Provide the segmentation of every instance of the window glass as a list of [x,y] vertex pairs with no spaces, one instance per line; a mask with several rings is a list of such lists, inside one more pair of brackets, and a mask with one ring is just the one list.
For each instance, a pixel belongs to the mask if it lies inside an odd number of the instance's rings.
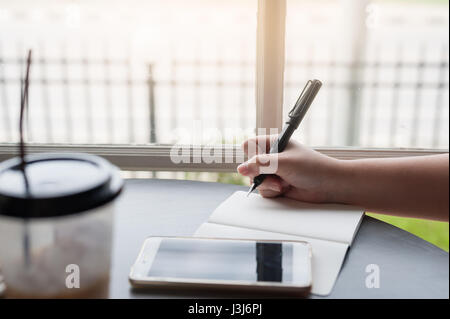
[[[19,112],[20,75],[24,68],[23,61],[28,48],[33,48],[28,126],[28,141],[44,143],[175,143],[182,137],[188,142],[198,131],[197,142],[211,143],[234,142],[227,139],[233,134],[242,139],[245,134],[254,130],[256,114],[254,93],[256,45],[256,0],[189,0],[170,0],[166,1],[144,0],[111,1],[101,0],[28,0],[14,1],[0,0],[0,142],[16,142],[18,138],[17,128]],[[227,130],[238,132],[227,134]]]
[[448,149],[449,113],[448,102],[449,56],[448,46],[449,28],[449,10],[448,1],[402,1],[324,0],[318,1],[288,0],[287,4],[284,115],[288,113],[308,79],[317,78],[323,82],[323,86],[299,130],[294,134],[300,141],[313,146],[405,147],[436,148]]

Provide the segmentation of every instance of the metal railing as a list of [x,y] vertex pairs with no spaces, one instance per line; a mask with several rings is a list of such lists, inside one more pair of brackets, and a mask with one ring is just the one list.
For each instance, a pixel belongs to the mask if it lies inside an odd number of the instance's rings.
[[[76,126],[81,122],[85,143],[117,143],[114,137],[120,135],[119,143],[167,143],[167,136],[184,120],[183,105],[186,101],[181,89],[189,89],[192,108],[190,118],[201,118],[204,105],[200,97],[202,90],[214,95],[214,101],[209,103],[207,107],[214,110],[216,127],[222,131],[225,127],[225,118],[230,111],[224,101],[227,94],[237,95],[238,113],[232,115],[240,119],[236,126],[244,128],[254,125],[254,118],[250,115],[255,109],[252,98],[254,93],[254,81],[248,80],[244,74],[254,67],[254,62],[244,61],[171,61],[169,75],[160,80],[155,73],[156,63],[138,66],[147,70],[145,77],[134,77],[131,59],[71,59],[64,57],[58,59],[41,57],[34,60],[31,80],[30,109],[39,108],[40,117],[28,119],[34,123],[28,134],[30,140],[42,143],[66,142],[81,142],[75,138],[81,128]],[[286,68],[296,68],[302,70],[303,78],[285,80],[286,90],[298,90],[317,68],[326,68],[328,74],[323,91],[326,96],[322,105],[317,106],[327,109],[326,122],[319,130],[328,129],[326,144],[331,143],[333,118],[332,109],[341,103],[353,103],[360,111],[353,118],[354,133],[349,131],[348,146],[357,146],[353,135],[359,134],[362,127],[368,136],[365,147],[373,147],[373,138],[376,134],[375,127],[379,119],[376,114],[383,90],[392,90],[391,100],[381,101],[389,105],[390,113],[388,117],[390,139],[384,147],[394,146],[398,130],[399,117],[409,117],[411,124],[409,141],[403,147],[418,147],[419,127],[421,123],[420,107],[425,104],[433,119],[428,121],[428,140],[424,143],[431,148],[448,148],[448,141],[443,141],[440,133],[443,125],[448,125],[448,114],[446,110],[445,97],[448,93],[448,56],[443,52],[441,61],[430,62],[422,58],[413,62],[405,62],[400,59],[389,61],[374,60],[349,63],[338,61],[287,61]],[[4,71],[9,68],[20,71],[24,61],[20,58],[5,58],[0,55],[0,142],[15,142],[17,128],[15,120],[18,114],[17,98],[19,94],[20,78],[18,73],[16,77]],[[400,97],[406,90],[415,97],[407,109],[408,114],[400,113]],[[124,117],[114,121],[115,112],[112,106],[120,90]],[[237,70],[239,80],[228,80],[221,77],[222,71],[230,66]],[[355,71],[359,76],[346,81],[334,75],[341,69]],[[400,80],[400,74],[404,69],[415,70],[418,74],[417,79]],[[210,80],[200,79],[203,68],[216,69],[216,76]],[[396,75],[391,82],[377,76],[380,70],[391,70]],[[314,128],[309,125],[304,132],[305,138],[309,144],[314,144]],[[193,76],[187,80],[179,76],[180,69],[187,66],[193,70]],[[338,92],[355,95],[349,102],[340,101],[335,98]],[[423,74],[430,70],[439,75],[434,81],[423,80]],[[162,113],[169,114],[170,120],[164,127],[159,125]],[[120,68],[124,75],[120,77],[111,77],[112,68]],[[57,90],[61,95],[60,102],[54,102],[50,95]],[[59,75],[49,75],[48,68],[60,70]],[[94,115],[94,110],[104,105],[103,113]],[[374,78],[367,80],[363,75],[370,71]],[[368,116],[361,117],[362,108],[367,108]],[[70,69],[78,70],[79,77],[71,75]],[[96,139],[100,129],[106,138]],[[100,69],[102,76],[91,76]],[[423,99],[424,91],[428,91],[428,99]],[[368,93],[369,98],[364,101],[363,96]],[[38,131],[39,139],[32,136]],[[39,101],[34,93],[39,91]],[[163,94],[167,99],[159,99]],[[78,93],[72,92],[75,87]],[[442,51],[447,52],[445,46]]]
[[[311,68],[318,66],[329,68],[332,75],[334,68],[354,68],[363,73],[369,70],[375,74],[381,69],[393,69],[396,75],[394,81],[388,81],[380,79],[353,81],[337,81],[331,78],[325,83],[327,92],[326,105],[322,105],[329,110],[326,124],[322,128],[327,129],[327,137],[325,145],[331,145],[333,134],[330,129],[332,118],[331,109],[339,103],[334,98],[337,92],[346,92],[354,97],[350,100],[353,110],[358,110],[358,116],[352,117],[351,130],[347,131],[346,146],[361,146],[357,142],[357,136],[360,132],[359,128],[364,127],[368,138],[363,146],[370,147],[375,146],[373,140],[377,133],[375,129],[376,121],[387,121],[390,139],[385,142],[383,147],[398,147],[395,142],[399,126],[399,117],[411,117],[409,140],[400,147],[419,147],[442,148],[449,144],[444,141],[445,136],[440,133],[443,125],[448,126],[448,114],[445,110],[447,104],[444,97],[448,92],[448,62],[444,60],[440,62],[428,62],[424,61],[410,62],[404,62],[400,60],[395,62],[369,62],[354,64],[337,63],[333,62],[301,63],[288,63],[286,67],[293,66]],[[426,125],[431,133],[424,145],[418,145],[419,127],[421,121],[420,106],[426,107],[429,114],[433,114],[433,120]],[[391,98],[385,101],[390,111],[387,119],[377,119],[376,114],[382,90],[392,90]],[[400,97],[406,91],[415,96],[410,106],[407,114],[399,114],[400,104]],[[416,70],[419,75],[419,80],[401,81],[398,75],[404,69]],[[433,81],[421,80],[421,74],[430,69],[437,70],[440,76]],[[305,82],[297,81],[285,81],[286,90],[291,89],[295,91]],[[367,109],[369,116],[368,120],[362,119],[360,113],[363,108]],[[314,143],[311,130],[306,133],[305,139],[309,143]],[[428,99],[423,99],[424,91],[435,91]],[[362,96],[369,92],[369,100],[364,101]]]

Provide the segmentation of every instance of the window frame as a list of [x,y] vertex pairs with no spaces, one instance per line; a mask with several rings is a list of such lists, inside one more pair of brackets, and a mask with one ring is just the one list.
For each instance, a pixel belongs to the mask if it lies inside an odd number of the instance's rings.
[[267,130],[274,129],[281,130],[283,119],[284,72],[285,60],[285,42],[286,0],[258,0],[257,17],[257,36],[256,59],[256,130],[263,129]]
[[[218,152],[221,163],[215,162],[208,164],[203,162],[199,163],[195,163],[190,156],[190,163],[174,163],[171,159],[171,145],[120,145],[98,144],[30,144],[26,147],[29,154],[46,152],[53,153],[87,153],[103,157],[123,170],[132,171],[189,171],[196,172],[200,171],[205,172],[235,172],[239,162],[233,159],[239,158],[246,159],[240,146],[236,145],[219,145]],[[325,155],[339,159],[348,160],[372,158],[384,158],[418,156],[444,154],[449,152],[447,150],[437,149],[383,149],[348,147],[337,148],[335,147],[318,147],[314,149]],[[19,155],[18,145],[15,143],[4,143],[0,145],[0,162]],[[205,147],[200,145],[195,145],[190,148],[190,154],[201,154]]]

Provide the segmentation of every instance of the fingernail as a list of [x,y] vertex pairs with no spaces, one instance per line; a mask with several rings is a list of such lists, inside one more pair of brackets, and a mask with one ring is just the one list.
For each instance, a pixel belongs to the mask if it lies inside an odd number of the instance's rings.
[[241,164],[237,167],[237,171],[241,174],[246,175],[244,174],[248,174],[248,166],[246,162],[245,162]]
[[280,186],[276,184],[270,184],[268,185],[270,189],[277,192],[281,192]]

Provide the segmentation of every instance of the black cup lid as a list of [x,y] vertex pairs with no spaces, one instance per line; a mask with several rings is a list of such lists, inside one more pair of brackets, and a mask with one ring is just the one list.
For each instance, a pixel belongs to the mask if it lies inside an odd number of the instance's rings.
[[25,175],[21,169],[21,160],[17,157],[0,163],[0,215],[4,215],[22,218],[50,217],[67,215],[85,211],[102,205],[114,199],[122,191],[123,183],[118,169],[107,161],[97,156],[85,154],[78,154],[66,153],[62,154],[50,153],[43,154],[26,155]]

